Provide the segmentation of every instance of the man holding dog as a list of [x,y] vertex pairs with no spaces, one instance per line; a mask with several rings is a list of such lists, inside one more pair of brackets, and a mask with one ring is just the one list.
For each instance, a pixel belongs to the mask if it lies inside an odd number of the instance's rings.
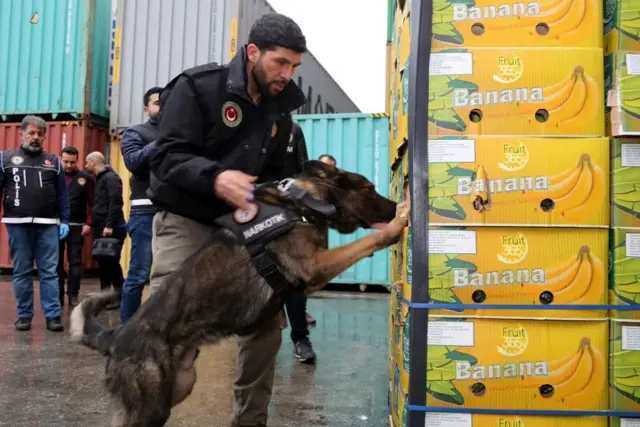
[[[172,286],[162,281],[204,244],[214,231],[213,220],[237,208],[248,209],[255,184],[263,174],[284,178],[285,149],[291,130],[291,119],[284,119],[305,101],[304,94],[291,79],[306,50],[305,38],[297,24],[285,16],[273,13],[260,17],[251,28],[248,41],[228,65],[207,64],[186,70],[171,81],[161,94],[161,111],[158,117],[159,138],[151,164],[150,198],[158,210],[153,225],[153,260],[150,288],[151,293],[160,286]],[[234,386],[233,426],[266,427],[275,371],[275,361],[282,339],[279,316],[275,316],[258,331],[238,337],[237,376]]]

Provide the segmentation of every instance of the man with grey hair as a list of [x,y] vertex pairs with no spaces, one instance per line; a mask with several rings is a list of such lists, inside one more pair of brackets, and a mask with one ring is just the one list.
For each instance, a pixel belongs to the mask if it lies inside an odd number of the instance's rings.
[[70,208],[64,173],[57,155],[45,152],[42,147],[46,136],[47,125],[44,120],[35,116],[26,116],[22,121],[19,132],[21,143],[20,148],[0,151],[0,162],[2,166],[0,173],[0,184],[4,211],[2,221],[7,228],[13,268],[13,289],[17,304],[18,319],[15,324],[15,328],[20,331],[30,330],[34,313],[33,302],[34,295],[32,274],[34,261],[38,270],[41,306],[45,316],[47,329],[54,331],[63,331],[57,270],[59,254],[59,240],[65,238],[69,231]]

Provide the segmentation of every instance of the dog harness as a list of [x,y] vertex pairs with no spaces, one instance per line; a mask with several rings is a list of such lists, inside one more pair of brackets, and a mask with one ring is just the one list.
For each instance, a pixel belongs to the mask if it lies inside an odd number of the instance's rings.
[[298,222],[308,222],[306,217],[318,219],[328,216],[335,212],[334,206],[315,199],[296,185],[293,178],[275,182],[282,193],[300,202],[303,206],[303,216],[284,207],[263,202],[253,202],[249,210],[238,209],[215,220],[217,225],[234,233],[240,243],[245,245],[251,257],[251,261],[259,273],[273,289],[276,295],[283,295],[291,289],[300,286],[301,282],[290,283],[285,277],[279,268],[279,263],[275,254],[266,249],[266,245],[278,237],[292,230]]

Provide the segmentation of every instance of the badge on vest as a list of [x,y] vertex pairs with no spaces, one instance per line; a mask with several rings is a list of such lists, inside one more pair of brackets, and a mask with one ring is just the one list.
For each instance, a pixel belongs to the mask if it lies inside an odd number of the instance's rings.
[[20,156],[14,156],[9,160],[15,165],[19,165],[23,163],[24,162],[24,158]]
[[47,159],[45,159],[44,162],[44,166],[47,167],[52,167],[54,166],[51,160]]
[[86,182],[85,178],[81,177],[80,176],[77,180],[77,183],[82,186],[86,184]]
[[256,204],[250,204],[250,210],[237,209],[234,211],[233,216],[234,221],[238,224],[245,224],[251,221],[258,215],[259,211],[259,206]]
[[229,127],[237,127],[241,123],[242,119],[242,112],[238,104],[232,101],[228,101],[223,104],[222,109],[222,114],[223,122]]

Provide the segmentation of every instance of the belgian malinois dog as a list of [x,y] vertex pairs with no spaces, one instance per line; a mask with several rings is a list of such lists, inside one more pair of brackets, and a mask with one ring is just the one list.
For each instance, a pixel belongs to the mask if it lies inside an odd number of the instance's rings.
[[[120,427],[155,427],[164,425],[170,416],[171,408],[184,400],[191,392],[196,380],[195,363],[201,346],[214,344],[227,337],[256,328],[282,309],[284,301],[258,272],[245,245],[228,228],[219,228],[203,248],[184,262],[142,306],[127,323],[111,330],[103,328],[95,318],[115,297],[112,293],[97,295],[84,300],[71,312],[70,331],[73,340],[98,351],[106,356],[106,387],[114,404],[113,425]],[[289,283],[299,283],[308,294],[323,287],[333,278],[358,261],[396,242],[408,223],[409,204],[398,204],[377,193],[373,184],[361,175],[344,171],[318,161],[306,162],[304,170],[290,181],[316,202],[331,206],[333,210],[324,218],[325,226],[349,234],[360,228],[379,228],[375,232],[344,246],[328,250],[321,247],[324,230],[312,221],[296,221],[290,229],[267,243],[265,248],[276,256],[279,270]],[[265,183],[254,192],[256,201],[283,208],[303,216],[308,209],[300,199],[292,198],[275,183]]]

